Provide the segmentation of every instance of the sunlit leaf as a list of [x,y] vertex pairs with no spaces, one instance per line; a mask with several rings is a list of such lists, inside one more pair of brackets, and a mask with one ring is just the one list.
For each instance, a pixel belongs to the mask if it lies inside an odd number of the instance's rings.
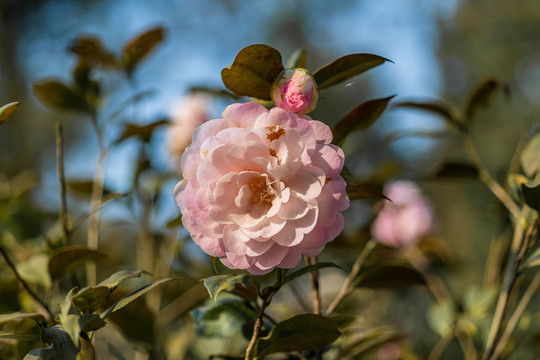
[[434,176],[434,178],[443,179],[465,178],[476,177],[478,176],[478,172],[476,168],[471,165],[462,163],[453,163],[449,162],[444,164]]
[[17,110],[20,104],[19,102],[13,102],[0,107],[0,126],[12,116]]
[[322,90],[351,78],[382,64],[387,61],[393,62],[392,61],[374,54],[351,54],[339,58],[315,71],[313,75],[320,90]]
[[425,283],[424,277],[414,269],[406,265],[394,264],[389,265],[377,265],[367,269],[359,274],[355,281],[355,286],[363,288],[398,288],[416,285]]
[[451,300],[447,300],[433,305],[429,309],[427,317],[428,323],[433,331],[437,332],[440,336],[444,336],[452,330],[455,320],[456,314],[455,307]]
[[115,145],[125,140],[133,137],[137,137],[143,141],[147,143],[149,142],[153,133],[157,128],[161,126],[169,123],[168,120],[162,119],[155,122],[146,125],[142,125],[126,123],[122,132],[119,138],[115,141]]
[[251,300],[255,300],[257,297],[261,286],[253,279],[253,277],[247,274],[242,274],[240,275],[220,275],[214,276],[204,279],[203,283],[209,293],[211,298],[216,302],[219,294],[223,291],[232,292],[238,292]]
[[87,248],[83,246],[75,245],[61,248],[52,253],[49,262],[49,273],[53,279],[57,279],[73,271],[84,264],[90,261],[101,261],[108,257],[107,255],[97,250]]
[[23,261],[17,263],[16,267],[19,273],[24,280],[29,283],[34,284],[38,284],[46,288],[50,286],[51,280],[48,271],[49,258],[46,254],[38,253],[31,256],[27,259]]
[[410,101],[398,102],[393,104],[393,107],[398,108],[407,108],[421,110],[429,112],[436,114],[440,116],[445,120],[452,124],[454,124],[460,121],[460,117],[458,109],[442,101],[438,100],[429,100],[420,102]]
[[308,350],[319,350],[335,341],[342,334],[334,321],[321,315],[311,314],[300,314],[275,325],[268,336],[259,338],[257,341],[254,356],[254,360],[261,359],[270,354],[278,352],[284,352]]
[[53,80],[45,80],[34,84],[34,93],[39,100],[46,105],[53,108],[57,108],[80,111],[90,113],[93,111],[82,96],[66,85],[60,82]]
[[127,295],[122,298],[100,315],[104,319],[114,312],[122,308],[154,288],[166,282],[173,280],[178,280],[174,278],[165,278],[144,286],[134,291]]
[[382,114],[390,101],[395,95],[389,97],[368,101],[357,106],[353,109],[333,127],[332,131],[333,135],[333,142],[338,145],[342,145],[349,134],[356,131],[362,131],[368,129]]
[[285,68],[291,69],[292,68],[306,68],[307,54],[306,50],[304,49],[297,49],[290,57],[287,61],[286,64]]
[[540,167],[540,133],[537,133],[525,146],[520,156],[520,160],[521,166],[525,174],[530,177],[534,177],[538,171]]
[[150,54],[153,49],[164,39],[165,32],[162,27],[156,27],[141,34],[130,40],[125,46],[122,52],[122,62],[128,74],[132,73],[140,61]]
[[470,122],[476,114],[478,110],[488,105],[492,99],[497,89],[502,89],[507,97],[509,93],[508,86],[493,79],[488,79],[483,82],[474,90],[472,94],[469,98],[466,105],[465,110],[465,114]]
[[71,299],[73,306],[83,314],[90,314],[101,307],[105,302],[110,292],[109,287],[105,286],[97,286],[95,287],[87,287],[82,289],[75,294]]
[[69,48],[69,50],[80,58],[92,64],[102,66],[106,68],[114,68],[118,66],[118,61],[112,53],[108,51],[99,38],[91,35],[79,35],[73,42]]
[[322,262],[316,264],[310,265],[302,268],[296,271],[285,276],[282,281],[282,285],[283,285],[303,275],[320,269],[332,267],[334,268],[343,269],[339,266],[331,262]]
[[0,324],[13,321],[19,321],[25,319],[32,319],[41,324],[46,323],[46,319],[45,318],[42,314],[37,313],[33,313],[13,312],[15,313],[5,314],[0,314]]
[[141,270],[133,270],[123,270],[115,273],[108,278],[99,283],[98,286],[103,286],[109,288],[112,292],[124,280],[137,277],[137,278],[141,276],[141,274],[146,273],[145,271]]
[[226,88],[239,96],[248,96],[264,100],[271,100],[270,92],[273,81],[276,79],[283,69],[281,54],[275,49],[266,45],[260,44],[255,44],[247,47],[241,50],[233,61],[233,64],[223,69],[221,73],[222,80]]
[[[245,337],[250,338],[247,332],[252,331],[254,323],[257,317],[258,313],[253,307],[249,307],[245,301],[241,300],[220,298],[218,303],[207,306],[201,306],[191,311],[196,327],[197,334],[205,336],[213,336],[228,337],[242,332]],[[266,335],[266,330],[263,329]]]
[[346,188],[347,195],[350,200],[361,199],[385,199],[391,201],[390,199],[380,192],[365,184],[360,184],[358,185],[347,185]]

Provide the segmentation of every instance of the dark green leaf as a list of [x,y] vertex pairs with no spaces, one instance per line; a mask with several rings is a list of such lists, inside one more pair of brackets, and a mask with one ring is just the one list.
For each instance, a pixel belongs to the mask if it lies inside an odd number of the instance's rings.
[[0,107],[0,126],[6,121],[15,113],[18,108],[20,104],[19,102],[13,102]]
[[83,97],[68,86],[60,82],[52,80],[46,80],[38,83],[34,84],[34,92],[36,96],[41,102],[50,107],[63,109],[80,111],[90,113],[92,112],[92,110]]
[[192,93],[201,93],[223,98],[228,99],[239,100],[242,98],[224,89],[218,88],[213,88],[201,86],[193,86],[188,90]]
[[494,94],[497,89],[502,89],[507,96],[509,92],[507,85],[499,82],[493,79],[488,79],[483,82],[475,89],[467,102],[465,109],[465,112],[468,120],[471,121],[476,114],[478,110],[488,105],[488,104],[492,99]]
[[302,314],[276,324],[268,336],[257,339],[254,360],[261,359],[270,354],[278,352],[284,352],[308,350],[319,350],[335,341],[342,334],[335,322],[330,319],[320,315],[310,314]]
[[391,201],[390,199],[380,192],[375,190],[371,187],[365,184],[360,184],[358,185],[346,185],[346,191],[348,196],[350,200],[359,199],[385,199]]
[[73,53],[83,60],[92,64],[102,66],[106,68],[114,68],[118,66],[118,62],[114,55],[107,50],[99,38],[89,35],[81,35],[75,39],[69,49]]
[[378,55],[368,54],[351,54],[339,58],[315,71],[313,75],[320,90],[322,90],[351,78],[382,64],[387,61],[391,61]]
[[[77,179],[75,180],[71,180],[67,181],[67,185],[68,189],[76,194],[86,196],[91,196],[93,190],[94,184],[93,180]],[[103,196],[107,196],[113,192],[105,187],[103,189]]]
[[270,94],[273,81],[277,78],[283,69],[282,61],[280,53],[275,48],[260,44],[256,44],[247,47],[241,50],[233,61],[233,64],[223,69],[221,73],[222,80],[226,88],[239,96],[248,96],[264,100],[271,100]]
[[250,275],[246,274],[240,275],[219,275],[206,278],[203,282],[210,295],[211,298],[216,302],[220,292],[225,291],[236,293],[250,300],[254,300],[257,298],[260,286]]
[[285,68],[291,69],[294,68],[306,68],[306,66],[307,54],[305,49],[297,49],[291,56],[287,61]]
[[165,278],[144,286],[138,289],[123,297],[109,308],[100,315],[104,319],[114,312],[122,308],[154,288],[166,282],[173,280],[178,280],[174,278]]
[[530,177],[534,177],[538,171],[540,167],[540,133],[538,133],[526,144],[520,156],[520,160],[521,166],[525,174]]
[[140,61],[150,54],[153,49],[164,39],[165,32],[162,27],[156,27],[145,32],[135,37],[126,44],[122,52],[122,61],[125,68],[128,73],[132,73],[135,68]]
[[98,286],[104,286],[110,289],[111,292],[124,280],[137,277],[140,277],[142,273],[147,273],[142,270],[122,270],[112,275],[108,278],[99,283]]
[[434,178],[443,179],[465,178],[470,177],[477,177],[478,173],[477,169],[471,165],[467,164],[457,163],[445,163],[440,169],[434,176]]
[[540,184],[530,185],[526,183],[525,184],[521,184],[521,189],[525,203],[529,206],[537,211],[540,211]]
[[355,282],[355,287],[368,288],[398,288],[420,284],[424,284],[425,282],[424,278],[414,269],[405,265],[399,265],[382,265],[371,267],[360,273]]
[[331,262],[321,262],[323,263],[319,263],[312,265],[307,266],[285,276],[282,282],[282,286],[283,285],[293,280],[298,277],[311,272],[319,270],[319,269],[331,267],[342,269],[341,267]]
[[415,102],[411,101],[405,102],[399,102],[392,105],[395,107],[401,107],[422,110],[434,113],[441,116],[451,124],[459,123],[460,119],[459,110],[456,108],[442,101],[438,100],[433,101]]
[[180,213],[179,215],[173,218],[166,223],[166,227],[169,229],[175,228],[179,226],[182,226],[182,216]]
[[349,326],[356,321],[357,317],[355,315],[343,314],[336,314],[338,315],[333,315],[330,317],[336,324],[340,330],[343,330]]
[[80,266],[90,261],[101,261],[108,257],[107,255],[99,251],[82,246],[75,245],[61,248],[52,253],[49,262],[49,272],[53,279],[57,279],[73,271]]
[[146,125],[142,125],[126,123],[122,132],[119,138],[115,141],[115,145],[125,140],[132,137],[137,137],[146,143],[149,142],[153,133],[157,128],[161,126],[169,123],[168,120],[163,119]]
[[99,315],[95,314],[89,314],[87,315],[83,315],[79,316],[79,322],[81,331],[86,332],[95,331],[103,327],[107,324]]
[[68,333],[56,327],[49,328],[43,328],[43,342],[53,344],[47,347],[31,350],[24,359],[54,359],[73,360],[77,360],[79,350],[72,342]]
[[105,302],[110,292],[109,287],[105,286],[97,286],[95,287],[87,287],[82,289],[74,295],[71,299],[73,306],[83,314],[90,314],[101,307]]
[[338,145],[342,145],[349,134],[356,131],[362,131],[368,129],[382,114],[390,101],[395,95],[389,97],[365,102],[357,106],[353,109],[333,127],[332,131],[333,135],[333,142]]

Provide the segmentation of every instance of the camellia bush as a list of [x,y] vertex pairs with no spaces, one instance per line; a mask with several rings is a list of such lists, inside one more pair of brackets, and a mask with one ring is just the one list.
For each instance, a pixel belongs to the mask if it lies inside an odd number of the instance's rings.
[[[166,33],[158,26],[133,38],[117,53],[108,49],[99,38],[81,34],[69,48],[77,60],[69,83],[47,78],[34,84],[35,97],[54,111],[66,111],[90,124],[98,145],[94,178],[69,179],[64,174],[64,136],[61,122],[56,125],[56,160],[59,189],[59,212],[47,215],[51,226],[40,242],[17,238],[18,232],[5,225],[17,220],[1,215],[0,251],[5,265],[1,271],[0,358],[12,359],[198,359],[461,359],[534,358],[534,347],[519,346],[519,337],[538,337],[536,318],[523,316],[540,285],[540,275],[533,270],[540,264],[540,251],[537,244],[540,203],[540,135],[524,135],[506,177],[491,175],[477,149],[471,128],[478,113],[492,101],[495,93],[508,93],[507,85],[491,78],[473,89],[462,110],[441,100],[401,100],[393,95],[359,103],[341,119],[314,119],[310,114],[325,101],[324,92],[391,60],[373,54],[359,53],[343,56],[315,70],[306,69],[306,52],[298,49],[284,65],[280,51],[262,44],[247,46],[220,74],[226,89],[195,88],[175,118],[138,120],[138,104],[149,92],[137,92],[133,75],[164,38]],[[444,272],[451,272],[448,257],[453,239],[439,240],[436,204],[423,192],[421,182],[387,175],[382,182],[367,183],[355,177],[357,164],[346,157],[343,148],[357,133],[369,129],[389,107],[426,112],[439,119],[468,155],[469,162],[447,162],[433,178],[476,178],[494,195],[504,212],[504,227],[494,241],[485,265],[488,280],[465,290],[450,287]],[[373,304],[391,308],[410,286],[420,287],[430,298],[413,318],[431,334],[420,342],[395,316],[391,321],[373,311]],[[106,187],[105,165],[109,152],[128,141],[136,151],[134,170],[128,192],[118,193]],[[0,179],[0,214],[6,214],[24,203],[31,186],[24,186],[24,178]],[[97,74],[114,74],[133,87],[132,97],[118,104],[116,111],[104,111],[108,91]],[[166,129],[167,141],[162,143],[174,159],[174,172],[162,171],[152,162],[150,142],[156,131]],[[116,202],[140,230],[125,243],[106,209]],[[178,205],[177,216],[157,222],[163,192]],[[228,104],[219,118],[209,120],[206,105],[215,97]],[[0,124],[16,120],[17,101],[0,107]],[[365,216],[362,234],[347,231],[347,220]],[[352,204],[360,201],[370,210],[360,214]],[[364,290],[385,291],[379,298]],[[331,250],[342,241],[345,252]]]

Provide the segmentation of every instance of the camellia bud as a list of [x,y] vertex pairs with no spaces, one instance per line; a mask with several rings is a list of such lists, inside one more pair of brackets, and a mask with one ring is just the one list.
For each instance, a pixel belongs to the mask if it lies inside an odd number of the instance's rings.
[[283,109],[299,114],[306,114],[314,110],[318,101],[318,89],[315,81],[311,74],[305,69],[298,68],[294,69],[285,69],[274,82],[272,88],[271,95],[272,99],[277,106]]

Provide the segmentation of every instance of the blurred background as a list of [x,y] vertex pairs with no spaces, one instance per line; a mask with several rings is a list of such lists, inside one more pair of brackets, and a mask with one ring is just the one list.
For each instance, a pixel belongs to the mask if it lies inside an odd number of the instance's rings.
[[[111,358],[130,358],[128,351],[142,357],[205,358],[210,351],[227,352],[226,342],[210,337],[193,342],[195,331],[187,311],[204,302],[207,296],[197,280],[213,274],[212,264],[173,221],[180,215],[170,192],[180,178],[178,161],[167,147],[167,126],[159,126],[146,144],[134,137],[115,143],[130,122],[142,126],[163,119],[171,122],[194,87],[223,89],[220,73],[243,47],[261,42],[279,50],[285,60],[298,48],[307,49],[307,68],[312,71],[345,54],[372,53],[393,60],[341,86],[325,90],[312,117],[332,125],[360,102],[397,94],[395,101],[441,99],[462,109],[468,96],[480,82],[490,77],[508,85],[510,97],[498,93],[490,104],[476,119],[473,131],[483,160],[496,179],[504,182],[520,136],[527,137],[537,129],[540,104],[540,3],[533,0],[439,0],[363,1],[265,0],[248,2],[240,0],[164,0],[160,1],[100,0],[2,0],[0,7],[0,105],[16,101],[22,102],[19,110],[0,130],[0,240],[11,248],[18,261],[25,263],[34,255],[54,248],[58,233],[59,184],[56,173],[55,122],[63,123],[66,178],[70,181],[92,181],[99,157],[98,138],[86,114],[47,108],[34,95],[33,84],[47,78],[69,83],[78,58],[69,50],[79,35],[97,36],[111,53],[119,55],[125,43],[145,30],[158,26],[165,28],[165,38],[128,79],[125,74],[101,69],[91,74],[101,85],[102,101],[97,120],[104,130],[103,141],[109,146],[104,165],[105,193],[135,193],[102,208],[99,246],[115,260],[98,269],[98,279],[125,267],[143,268],[157,275],[173,275],[192,279],[179,287],[170,285],[160,296],[142,305],[150,314],[160,309],[166,314],[156,319],[149,314],[147,326],[167,328],[167,333],[130,332],[118,321],[124,339],[100,348]],[[484,267],[492,239],[505,236],[506,214],[482,183],[473,178],[432,179],[445,162],[468,162],[458,137],[436,115],[390,107],[371,130],[351,136],[344,147],[347,165],[356,179],[380,188],[392,178],[415,179],[434,204],[438,221],[437,240],[443,265],[438,269],[458,298],[485,279]],[[365,316],[361,326],[396,324],[409,333],[410,352],[425,358],[438,337],[426,323],[425,309],[432,301],[422,288],[399,290],[367,290],[348,304],[350,311]],[[369,238],[373,201],[355,200],[347,212],[345,233],[328,247],[321,257],[349,267],[356,256],[354,251]],[[69,187],[68,210],[74,218],[87,212],[89,190],[75,184]],[[2,265],[3,283],[0,287],[0,313],[20,310],[20,300],[8,294],[14,283]],[[217,118],[232,99],[207,95],[208,118]],[[330,269],[322,280],[323,302],[337,290],[330,285],[343,275]],[[72,243],[86,244],[85,231],[74,231]],[[278,315],[295,311],[277,308]],[[453,359],[455,349],[450,348],[447,359]],[[532,347],[533,338],[522,339]]]

